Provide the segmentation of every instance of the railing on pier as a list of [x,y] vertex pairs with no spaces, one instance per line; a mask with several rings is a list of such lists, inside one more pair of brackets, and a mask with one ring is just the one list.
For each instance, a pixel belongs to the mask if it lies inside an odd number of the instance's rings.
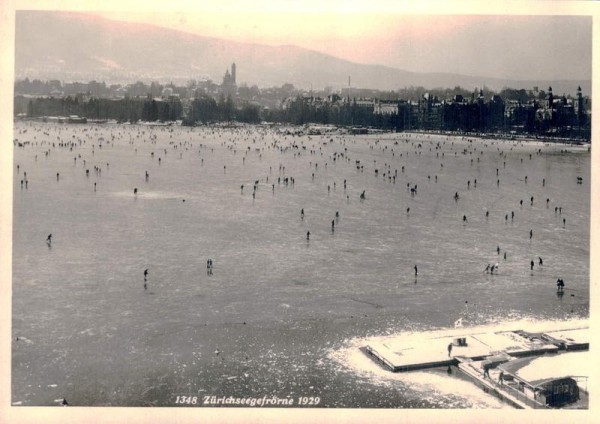
[[504,384],[500,384],[494,383],[496,386],[505,390],[513,397],[522,403],[523,403],[532,408],[537,409],[550,409],[547,405],[543,404],[540,402],[527,396],[527,395],[511,385],[506,383]]
[[576,381],[581,391],[584,391],[585,393],[589,393],[588,390],[588,384],[587,386],[588,381],[588,377],[586,376],[569,376]]

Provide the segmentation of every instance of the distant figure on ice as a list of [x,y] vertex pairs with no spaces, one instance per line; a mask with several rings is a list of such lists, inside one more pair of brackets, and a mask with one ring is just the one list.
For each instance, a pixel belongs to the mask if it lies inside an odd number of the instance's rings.
[[147,281],[148,271],[148,269],[145,269],[143,275],[144,273],[144,281]]
[[415,272],[415,276],[419,275],[418,274],[418,269],[416,264],[414,267]]
[[557,290],[560,294],[561,293],[565,290],[564,289],[565,284],[562,278],[559,278],[557,281]]
[[46,241],[49,247],[51,245],[52,241],[52,234],[49,234],[47,237]]
[[540,257],[538,257],[539,261],[539,265],[542,266],[543,264],[543,259]]
[[487,264],[486,268],[484,270],[485,273],[489,273],[490,271],[490,264]]
[[533,230],[530,230],[529,237],[531,241],[533,234]]
[[364,189],[360,196],[361,201],[362,200],[365,200],[365,191]]
[[300,215],[302,220],[303,218],[304,220],[304,210],[302,207]]
[[134,195],[137,195],[138,189],[136,188],[134,188]]
[[306,240],[309,241],[310,237],[310,231],[307,231]]
[[532,259],[530,263],[531,270],[533,270],[534,266],[534,262]]
[[335,220],[332,220],[331,223],[331,228],[332,234],[335,230]]
[[466,215],[463,215],[463,221],[464,223],[468,222],[467,219]]

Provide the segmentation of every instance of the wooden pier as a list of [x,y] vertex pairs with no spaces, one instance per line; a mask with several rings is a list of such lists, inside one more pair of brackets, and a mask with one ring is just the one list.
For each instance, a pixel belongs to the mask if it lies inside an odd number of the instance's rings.
[[[553,407],[545,397],[540,395],[544,389],[541,385],[535,386],[536,382],[528,382],[509,372],[506,363],[515,365],[520,361],[529,361],[528,356],[532,359],[548,354],[565,353],[589,349],[589,327],[568,328],[544,332],[508,331],[471,333],[460,335],[454,330],[452,335],[428,337],[422,334],[406,337],[391,338],[387,341],[370,343],[363,347],[363,351],[383,366],[393,372],[404,372],[432,368],[453,366],[457,368],[486,392],[496,396],[517,408],[521,409]],[[578,384],[568,376],[554,375],[558,384],[574,386]],[[587,389],[581,393],[587,400]],[[579,400],[579,388],[569,389],[577,391],[577,396]]]
[[[538,333],[528,332],[519,330],[515,331],[488,332],[436,337],[416,337],[412,339],[391,339],[386,342],[370,343],[364,347],[364,351],[387,368],[394,372],[401,372],[446,366],[451,365],[458,366],[458,357],[467,358],[473,361],[479,361],[497,353],[504,353],[513,357],[523,357],[569,350],[584,350],[589,348],[588,327],[558,330],[550,332]],[[452,350],[447,350],[450,345]]]

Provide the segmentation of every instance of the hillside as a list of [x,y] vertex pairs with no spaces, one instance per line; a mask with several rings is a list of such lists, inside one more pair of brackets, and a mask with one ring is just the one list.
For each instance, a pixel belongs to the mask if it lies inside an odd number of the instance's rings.
[[237,82],[264,87],[291,83],[298,87],[319,89],[328,86],[335,88],[347,87],[349,75],[354,87],[388,90],[411,86],[422,86],[428,88],[462,86],[466,88],[478,87],[483,84],[496,91],[506,86],[529,89],[536,85],[543,89],[552,84],[555,93],[574,93],[578,85],[588,94],[591,87],[591,81],[515,81],[482,76],[472,76],[442,73],[415,73],[384,66],[359,64],[295,46],[270,46],[237,42],[200,36],[153,26],[114,21],[80,13],[62,12],[17,12],[16,23],[15,52],[16,78],[59,79],[63,81],[87,81],[92,79],[115,83],[129,82],[138,80],[182,83],[190,79],[211,79],[219,84],[226,69],[235,61],[237,65]]

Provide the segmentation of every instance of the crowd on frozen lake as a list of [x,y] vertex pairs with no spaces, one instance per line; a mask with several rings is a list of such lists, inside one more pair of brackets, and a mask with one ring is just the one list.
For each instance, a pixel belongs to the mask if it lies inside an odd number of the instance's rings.
[[123,125],[65,125],[17,122],[14,130],[13,256],[13,401],[28,405],[47,405],[64,398],[77,405],[173,405],[178,395],[318,396],[323,407],[499,407],[454,391],[424,398],[414,384],[396,385],[388,397],[373,395],[377,383],[339,363],[328,354],[358,336],[451,327],[459,318],[465,326],[526,317],[538,320],[587,318],[589,311],[590,146],[416,133],[384,133],[369,135],[299,133],[297,128],[272,126],[198,127]]

